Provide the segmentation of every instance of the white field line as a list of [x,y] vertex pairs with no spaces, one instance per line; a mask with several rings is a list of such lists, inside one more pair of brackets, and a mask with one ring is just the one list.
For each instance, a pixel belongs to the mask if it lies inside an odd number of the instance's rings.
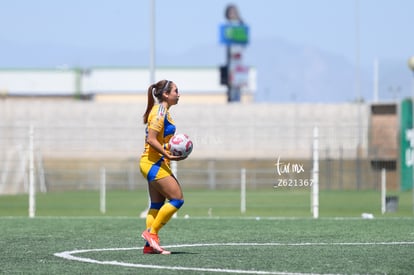
[[[289,274],[296,275],[311,275],[309,274],[320,275],[313,273],[298,273],[274,271],[246,270],[227,269],[217,268],[188,267],[180,266],[168,266],[145,264],[120,262],[118,261],[101,261],[89,258],[74,256],[74,254],[80,254],[90,252],[115,251],[138,250],[143,248],[140,247],[134,247],[130,248],[110,248],[90,249],[66,251],[53,254],[56,256],[69,260],[104,265],[111,265],[127,267],[146,268],[153,269],[176,270],[188,271],[209,272],[234,273],[239,274],[268,274],[285,275]],[[199,244],[182,244],[163,246],[166,248],[195,247],[220,246],[364,246],[368,245],[372,246],[379,245],[414,245],[414,241],[410,242],[359,242],[329,243],[322,242],[316,243],[308,243],[310,242],[302,243],[221,243]]]
[[[230,220],[259,220],[257,219],[263,220],[316,220],[312,217],[262,217],[258,216],[238,217],[221,217],[217,216],[209,217],[195,217],[192,216],[188,219],[201,220],[223,220],[221,219]],[[59,219],[80,220],[88,220],[92,219],[101,220],[115,219],[124,220],[131,220],[142,219],[142,218],[131,216],[38,216],[34,219],[54,219],[61,220]],[[360,217],[319,217],[318,220],[356,220],[367,220]],[[414,217],[407,216],[405,217],[376,217],[370,220],[414,220]],[[26,219],[26,216],[1,216],[0,219]],[[182,215],[177,217],[177,219],[187,219]]]

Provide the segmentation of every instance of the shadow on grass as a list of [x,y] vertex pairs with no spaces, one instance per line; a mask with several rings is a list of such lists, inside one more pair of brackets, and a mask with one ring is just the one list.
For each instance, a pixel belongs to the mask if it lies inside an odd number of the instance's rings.
[[199,254],[201,253],[191,252],[186,252],[174,251],[170,253],[175,255],[183,254]]

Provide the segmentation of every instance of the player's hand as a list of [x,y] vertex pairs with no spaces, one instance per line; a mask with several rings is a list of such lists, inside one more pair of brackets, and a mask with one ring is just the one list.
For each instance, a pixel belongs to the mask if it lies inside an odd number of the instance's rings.
[[181,156],[175,156],[171,154],[170,155],[169,153],[167,158],[172,161],[179,161],[183,160],[187,158],[187,156],[183,157]]

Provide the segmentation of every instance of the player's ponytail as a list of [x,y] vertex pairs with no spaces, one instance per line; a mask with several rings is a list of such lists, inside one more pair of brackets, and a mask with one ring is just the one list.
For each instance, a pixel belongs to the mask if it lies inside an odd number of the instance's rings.
[[163,100],[163,93],[165,90],[168,94],[169,93],[171,88],[171,83],[173,82],[166,80],[162,80],[158,82],[149,86],[147,94],[148,99],[147,104],[147,108],[143,116],[144,125],[145,123],[146,125],[148,121],[148,117],[154,104],[155,98],[160,102]]
[[148,121],[148,117],[151,110],[154,105],[154,99],[153,92],[155,88],[156,85],[155,84],[151,84],[153,85],[149,86],[147,94],[147,107],[145,112],[143,116],[143,121],[145,125]]

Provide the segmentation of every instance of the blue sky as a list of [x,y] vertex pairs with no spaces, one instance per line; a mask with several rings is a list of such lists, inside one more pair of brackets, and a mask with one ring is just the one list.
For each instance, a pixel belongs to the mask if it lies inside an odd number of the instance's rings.
[[[413,17],[414,1],[410,0],[238,0],[231,1],[213,0],[206,1],[184,0],[154,0],[156,8],[156,46],[157,54],[173,55],[183,53],[194,48],[210,45],[218,45],[217,29],[219,24],[224,22],[224,7],[231,2],[237,5],[244,20],[251,27],[251,43],[258,39],[276,38],[295,45],[313,47],[344,58],[353,65],[358,63],[361,67],[370,68],[375,58],[379,60],[398,60],[406,62],[414,53]],[[49,47],[62,48],[68,51],[72,48],[93,50],[97,49],[127,51],[148,51],[150,34],[150,0],[39,0],[35,1],[21,0],[0,0],[2,14],[0,18],[0,67],[13,67],[13,64],[1,65],[1,55],[12,56],[17,61],[20,57],[18,51],[13,52],[13,48],[47,45]],[[29,59],[26,67],[39,67],[39,64],[31,64]],[[2,45],[13,45],[5,51]],[[67,64],[73,65],[74,60],[67,60]],[[44,58],[49,58],[45,53]]]
[[[412,18],[414,10],[414,1],[410,0],[263,0],[256,1],[246,0],[231,1],[213,0],[205,1],[183,0],[172,1],[168,0],[154,0],[156,7],[157,51],[168,53],[179,53],[193,47],[217,42],[217,25],[224,20],[224,8],[229,3],[234,3],[239,7],[241,15],[251,28],[252,44],[256,38],[277,37],[293,43],[314,46],[333,53],[342,55],[354,62],[356,58],[356,11],[359,12],[359,42],[361,62],[365,65],[371,62],[376,56],[380,59],[395,58],[407,58],[414,54],[414,40]],[[91,48],[124,49],[148,49],[149,45],[150,0],[63,0],[59,1],[49,0],[28,1],[24,0],[1,0],[2,13],[0,28],[0,40],[21,44],[46,44],[58,46],[71,46]]]

